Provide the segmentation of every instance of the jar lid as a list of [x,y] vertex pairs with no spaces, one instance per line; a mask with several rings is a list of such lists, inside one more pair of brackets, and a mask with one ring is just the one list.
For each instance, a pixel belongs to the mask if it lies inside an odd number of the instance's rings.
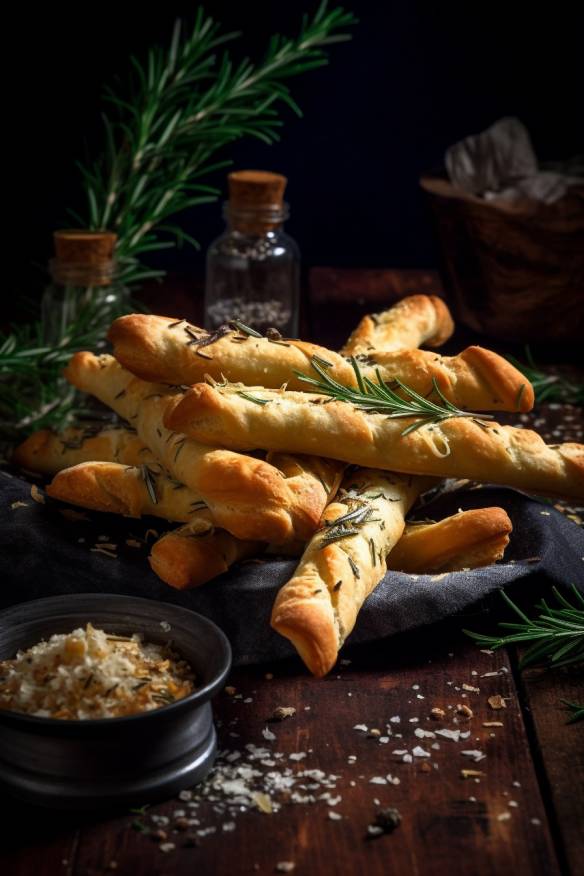
[[228,175],[229,196],[230,206],[236,209],[250,210],[268,207],[274,209],[282,209],[284,192],[287,182],[287,178],[280,174],[258,170],[243,170],[233,172]]
[[73,230],[57,230],[53,235],[56,258],[61,262],[72,263],[79,265],[102,265],[106,262],[110,262],[113,258],[117,237],[115,233],[106,231]]

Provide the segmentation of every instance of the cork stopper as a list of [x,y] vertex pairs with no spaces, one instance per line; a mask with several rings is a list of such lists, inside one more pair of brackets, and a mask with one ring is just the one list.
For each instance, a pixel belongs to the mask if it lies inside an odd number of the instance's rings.
[[115,233],[107,231],[67,230],[57,230],[53,236],[54,240],[55,256],[51,263],[51,268],[55,281],[66,283],[75,283],[81,285],[109,285],[112,280],[114,265],[114,252],[118,237]]
[[104,231],[68,230],[59,230],[54,233],[55,256],[61,261],[89,265],[93,265],[112,260],[117,237],[115,233]]
[[243,170],[233,172],[228,175],[229,198],[228,211],[233,227],[241,231],[257,233],[279,227],[287,215],[283,199],[287,178],[280,174],[258,170]]
[[261,207],[282,208],[284,191],[287,183],[287,178],[279,174],[265,171],[253,170],[244,170],[230,173],[228,177],[230,205],[235,208],[250,209]]

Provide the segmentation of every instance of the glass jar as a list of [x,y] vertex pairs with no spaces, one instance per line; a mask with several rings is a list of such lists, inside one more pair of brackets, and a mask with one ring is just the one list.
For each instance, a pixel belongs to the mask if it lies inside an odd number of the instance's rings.
[[298,333],[299,282],[300,274],[300,254],[296,242],[283,231],[283,224],[289,215],[289,208],[282,198],[287,179],[281,175],[260,171],[239,171],[229,175],[230,199],[225,203],[223,212],[227,225],[226,231],[210,245],[207,255],[205,294],[205,327],[212,330],[234,318],[262,333],[273,326],[285,337],[296,337]]
[[57,346],[65,340],[75,325],[75,335],[82,335],[85,331],[89,333],[100,325],[104,325],[104,339],[98,346],[102,349],[106,347],[105,333],[111,321],[129,309],[129,291],[116,280],[116,264],[113,257],[117,236],[110,232],[97,232],[72,230],[54,232],[55,256],[48,264],[52,282],[44,290],[41,303],[43,338],[44,344]]

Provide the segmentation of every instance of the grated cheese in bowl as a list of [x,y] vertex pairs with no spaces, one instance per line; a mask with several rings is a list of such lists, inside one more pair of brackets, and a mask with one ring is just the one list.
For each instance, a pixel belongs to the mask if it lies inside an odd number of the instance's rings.
[[24,651],[19,651],[15,659],[0,661],[0,708],[40,717],[83,720],[125,716],[156,709],[187,696],[195,687],[194,673],[188,663],[166,646],[143,642],[137,633],[130,637],[109,634],[88,624],[85,629],[79,628],[68,634],[56,634]]

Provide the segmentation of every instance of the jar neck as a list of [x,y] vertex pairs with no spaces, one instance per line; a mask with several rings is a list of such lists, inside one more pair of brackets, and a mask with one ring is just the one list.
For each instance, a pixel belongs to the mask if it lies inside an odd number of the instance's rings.
[[287,203],[273,205],[269,204],[243,207],[235,205],[229,201],[225,201],[223,207],[223,215],[229,230],[251,235],[259,235],[278,230],[282,228],[283,224],[289,217],[289,207]]
[[109,286],[114,283],[116,274],[116,263],[114,259],[100,261],[90,264],[79,262],[68,261],[55,257],[49,261],[49,271],[54,284],[85,287],[94,286]]

